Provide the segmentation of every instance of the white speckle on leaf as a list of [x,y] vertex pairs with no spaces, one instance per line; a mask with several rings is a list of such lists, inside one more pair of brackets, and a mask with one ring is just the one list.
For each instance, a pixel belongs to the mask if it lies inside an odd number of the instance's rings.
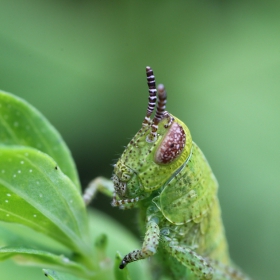
[[31,128],[29,127],[31,126],[27,125],[26,124],[25,129],[29,130]]
[[19,162],[22,164],[24,164],[24,161]]
[[63,259],[62,259],[64,263],[69,263],[70,261],[68,258],[64,257],[63,257]]
[[39,194],[39,197],[42,198],[44,196],[41,194]]
[[5,173],[5,172],[4,168],[2,171],[1,169],[1,173]]
[[39,181],[36,181],[36,184],[39,185],[40,184]]
[[14,174],[13,176],[15,179],[16,175],[16,174]]
[[14,126],[17,127],[19,126],[19,123],[18,122],[14,122]]
[[10,201],[6,200],[4,201],[7,203]]
[[6,214],[7,217],[11,216],[9,215],[11,214]]
[[27,158],[29,155],[29,153],[26,152],[25,155]]
[[4,119],[8,119],[8,115],[4,115]]
[[18,170],[18,173],[21,173],[21,170]]
[[36,218],[38,216],[35,214],[32,216]]
[[34,171],[31,169],[28,171],[31,173]]
[[73,203],[73,200],[70,200],[70,203]]
[[10,193],[6,193],[8,194],[6,195],[10,197],[12,195]]

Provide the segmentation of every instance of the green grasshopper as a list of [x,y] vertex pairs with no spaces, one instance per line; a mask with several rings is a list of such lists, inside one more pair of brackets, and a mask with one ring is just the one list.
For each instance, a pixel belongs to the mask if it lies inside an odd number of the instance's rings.
[[[167,94],[163,85],[156,87],[154,74],[150,67],[146,67],[146,72],[149,91],[149,99],[147,113],[140,129],[129,143],[118,161],[114,166],[114,172],[111,180],[99,177],[92,181],[84,194],[84,200],[87,205],[98,190],[112,197],[112,205],[124,209],[139,207],[140,223],[145,233],[142,249],[130,252],[123,259],[119,267],[123,269],[129,263],[154,256],[152,270],[156,280],[165,275],[177,280],[182,279],[193,280],[197,279],[230,280],[249,280],[249,278],[239,271],[231,261],[229,255],[217,195],[218,184],[206,159],[201,151],[193,141],[189,130],[185,124],[165,110]],[[150,118],[157,103],[155,117]]]

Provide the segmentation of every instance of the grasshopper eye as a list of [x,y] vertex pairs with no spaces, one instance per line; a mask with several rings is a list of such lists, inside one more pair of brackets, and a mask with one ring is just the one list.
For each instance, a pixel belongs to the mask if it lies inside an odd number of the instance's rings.
[[169,130],[162,141],[155,154],[155,162],[159,164],[167,164],[173,162],[181,153],[185,145],[186,137],[186,135],[182,126],[175,122],[170,126]]

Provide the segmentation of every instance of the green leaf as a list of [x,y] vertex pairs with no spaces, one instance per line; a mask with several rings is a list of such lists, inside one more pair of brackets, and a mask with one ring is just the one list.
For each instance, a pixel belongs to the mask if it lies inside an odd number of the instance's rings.
[[119,266],[122,260],[122,257],[118,251],[116,254],[114,266],[114,271],[115,279],[118,280],[131,280],[127,267],[123,268],[125,269],[120,269]]
[[57,269],[77,275],[85,275],[89,274],[85,267],[71,260],[67,257],[63,255],[57,255],[44,251],[36,250],[27,248],[17,247],[5,247],[0,249],[0,260],[5,260],[5,259],[13,257],[18,263],[26,265],[39,266],[39,267],[46,266],[53,269]]
[[100,234],[96,239],[94,243],[95,252],[96,256],[96,260],[99,262],[100,262],[104,261],[107,257],[106,255],[106,251],[108,243],[108,238],[106,234]]
[[62,138],[57,131],[41,113],[25,101],[11,94],[0,91],[0,144],[11,145],[29,146],[37,149],[49,155],[57,162],[61,169],[74,183],[79,190],[81,189],[76,168],[69,150]]
[[31,248],[46,251],[57,254],[57,253],[67,255],[71,255],[72,250],[64,245],[46,235],[36,232],[32,229],[26,226],[19,224],[0,221],[0,248],[8,246],[19,247]]
[[[46,277],[52,280],[80,280],[85,278],[77,278],[77,277],[66,273],[54,271],[49,269],[43,269],[43,272]],[[101,280],[101,278],[99,279]]]
[[8,146],[0,146],[0,219],[3,221],[23,224],[37,231],[49,236],[82,255],[90,255],[90,249],[88,245],[89,236],[87,216],[84,203],[78,190],[72,182],[60,169],[56,162],[49,156],[35,149],[26,147]]
[[27,280],[47,280],[46,278],[42,277],[42,267],[41,269],[37,267],[27,266],[21,266],[15,263],[13,260],[9,259],[4,262],[0,262],[1,279],[6,280],[6,279]]
[[[115,221],[113,219],[101,212],[90,210],[89,215],[91,238],[88,247],[94,246],[94,252],[91,261],[94,262],[96,267],[94,269],[90,269],[91,275],[84,279],[99,280],[111,280],[115,279],[114,265],[114,261],[117,250],[121,250],[123,255],[135,248],[139,248],[141,245],[134,236]],[[55,244],[50,244],[50,239],[41,234],[36,235],[32,234],[32,229],[15,224],[0,222],[0,248],[3,243],[1,245],[2,238],[4,234],[5,241],[11,242],[17,244],[11,246],[18,247],[22,244],[25,244],[28,236],[32,236],[32,243],[23,246],[26,248],[36,248],[40,251],[45,251],[49,249],[56,255],[63,255],[76,262],[78,261],[73,254],[72,258],[71,251],[58,247],[56,252],[55,250]],[[14,266],[8,261],[6,261],[0,264],[1,277],[3,269],[5,272],[3,279],[41,279],[37,276],[26,278],[27,277],[22,278],[21,274],[25,270],[30,270],[33,268],[25,266],[24,270],[21,268],[15,265]],[[128,268],[131,276],[137,276],[131,279],[151,279],[147,261],[132,262]],[[49,274],[53,277],[58,277],[62,275],[65,279],[71,280],[71,276],[64,273],[57,273],[55,274]],[[38,248],[38,242],[40,246],[40,235],[45,238],[45,249]],[[9,232],[14,232],[14,236],[9,236]],[[20,237],[17,239],[17,233],[20,232]],[[11,272],[7,272],[8,267],[10,267]],[[80,277],[78,278],[74,277],[75,280],[84,278]],[[115,265],[117,270],[119,263]],[[52,279],[62,279],[60,278],[49,278]],[[3,228],[7,231],[3,233]],[[46,268],[48,266],[42,266]],[[94,272],[95,274],[91,276]]]
[[[95,244],[102,237],[102,233],[106,233],[108,241],[108,246],[106,250],[106,258],[112,260],[112,264],[115,268],[111,269],[108,279],[113,279],[118,276],[115,270],[119,269],[120,275],[122,272],[118,267],[121,261],[121,259],[119,263],[116,263],[116,252],[121,250],[121,254],[125,255],[133,249],[137,248],[141,248],[141,245],[134,235],[129,232],[113,219],[103,213],[96,210],[90,210],[89,213],[89,221],[91,233],[92,242]],[[136,276],[135,279],[146,279],[144,280],[152,279],[149,269],[147,261],[138,261],[130,264],[126,267],[129,272],[130,276]],[[102,264],[102,268],[104,268],[104,263],[107,263],[105,258]],[[124,269],[123,271],[124,275],[126,273]],[[104,279],[104,277],[97,279]]]

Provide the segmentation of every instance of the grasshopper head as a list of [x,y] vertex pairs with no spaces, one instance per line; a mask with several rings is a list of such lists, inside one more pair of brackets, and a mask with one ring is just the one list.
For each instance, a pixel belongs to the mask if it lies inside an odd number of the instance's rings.
[[142,128],[137,133],[129,143],[117,163],[115,164],[113,178],[115,193],[112,204],[115,206],[120,206],[124,204],[130,204],[146,198],[154,191],[162,187],[185,162],[190,155],[192,146],[192,139],[189,130],[185,124],[165,110],[166,98],[166,92],[163,85],[158,86],[158,100],[155,116],[151,121],[150,117],[156,104],[156,90],[153,72],[150,67],[146,67],[149,90],[149,103],[146,116],[142,124]]

